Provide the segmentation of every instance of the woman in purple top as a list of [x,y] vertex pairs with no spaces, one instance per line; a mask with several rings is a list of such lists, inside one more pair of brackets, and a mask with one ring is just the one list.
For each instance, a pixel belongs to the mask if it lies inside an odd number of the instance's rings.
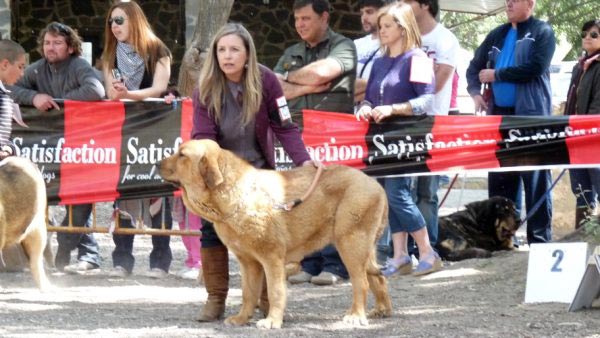
[[[378,16],[379,33],[380,41],[386,53],[375,61],[368,81],[365,100],[356,114],[357,119],[373,120],[379,123],[393,115],[406,116],[424,114],[430,109],[434,94],[433,65],[421,49],[420,33],[410,5],[400,3],[384,8]],[[430,244],[425,220],[412,199],[410,185],[411,177],[395,177],[382,179],[389,201],[389,221],[392,233],[394,256],[386,262],[382,272],[386,277],[397,273],[423,275],[440,269],[442,265],[439,257]],[[420,262],[413,273],[412,269],[412,261],[407,251],[408,233],[415,239],[419,252]]]
[[[286,118],[289,113],[283,92],[274,73],[265,67],[257,63],[256,50],[250,34],[242,25],[230,23],[221,28],[216,34],[209,49],[208,55],[200,74],[199,89],[193,93],[194,114],[192,134],[192,139],[211,139],[216,141],[221,147],[232,151],[258,168],[275,168],[273,137],[273,132],[296,165],[313,164],[301,138],[298,127]],[[215,321],[223,316],[228,288],[228,251],[219,239],[211,223],[203,220],[201,256],[204,282],[209,296],[198,321]]]

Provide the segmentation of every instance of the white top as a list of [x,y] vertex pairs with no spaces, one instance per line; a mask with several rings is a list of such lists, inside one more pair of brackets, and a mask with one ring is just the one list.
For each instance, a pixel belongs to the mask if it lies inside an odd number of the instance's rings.
[[12,128],[12,119],[14,107],[13,106],[14,104],[12,100],[8,95],[9,91],[3,85],[2,81],[0,81],[0,146],[10,143],[10,139]]
[[[436,65],[441,64],[445,64],[457,68],[458,54],[460,46],[457,39],[453,33],[442,25],[438,23],[434,29],[429,33],[422,36],[422,49],[426,52],[429,57],[434,59]],[[433,115],[447,115],[449,110],[452,91],[452,83],[453,75],[451,75],[441,90],[435,95],[433,107]]]
[[[357,77],[359,78],[368,79],[375,58],[381,56],[380,43],[378,38],[373,38],[371,34],[369,34],[361,38],[354,40],[355,45],[357,50]],[[374,57],[370,58],[375,52],[376,54]],[[371,58],[367,65],[364,64]]]

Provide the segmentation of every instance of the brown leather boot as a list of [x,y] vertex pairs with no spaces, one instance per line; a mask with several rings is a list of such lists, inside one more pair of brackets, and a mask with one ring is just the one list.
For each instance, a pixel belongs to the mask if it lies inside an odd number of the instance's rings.
[[218,247],[201,248],[201,257],[204,282],[208,295],[207,301],[204,306],[197,321],[206,322],[216,321],[222,318],[224,314],[226,298],[227,298],[229,277],[228,260],[228,252],[226,246],[216,246]]

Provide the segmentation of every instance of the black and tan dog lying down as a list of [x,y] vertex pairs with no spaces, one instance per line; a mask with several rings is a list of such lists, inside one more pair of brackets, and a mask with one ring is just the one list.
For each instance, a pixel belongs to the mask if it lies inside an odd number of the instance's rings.
[[439,229],[438,242],[436,249],[442,258],[451,261],[457,261],[472,258],[490,258],[493,251],[514,249],[513,237],[521,224],[513,202],[507,198],[496,196],[485,200],[466,204],[465,209],[439,218]]

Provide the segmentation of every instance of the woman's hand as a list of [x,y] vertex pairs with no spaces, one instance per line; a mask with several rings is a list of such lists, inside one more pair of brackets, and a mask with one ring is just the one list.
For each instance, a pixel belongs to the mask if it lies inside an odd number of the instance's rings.
[[357,121],[361,121],[361,120],[365,121],[369,121],[372,117],[372,111],[373,109],[368,105],[362,105],[355,114]]
[[119,100],[127,97],[128,91],[127,87],[126,87],[122,81],[113,80],[112,84],[111,97],[114,100]]
[[177,98],[174,94],[169,92],[168,94],[164,96],[164,100],[166,104],[170,104]]
[[382,106],[376,106],[376,107],[372,109],[371,115],[374,121],[378,123],[382,121],[384,119],[392,115],[393,115],[393,110],[392,105],[384,105]]

